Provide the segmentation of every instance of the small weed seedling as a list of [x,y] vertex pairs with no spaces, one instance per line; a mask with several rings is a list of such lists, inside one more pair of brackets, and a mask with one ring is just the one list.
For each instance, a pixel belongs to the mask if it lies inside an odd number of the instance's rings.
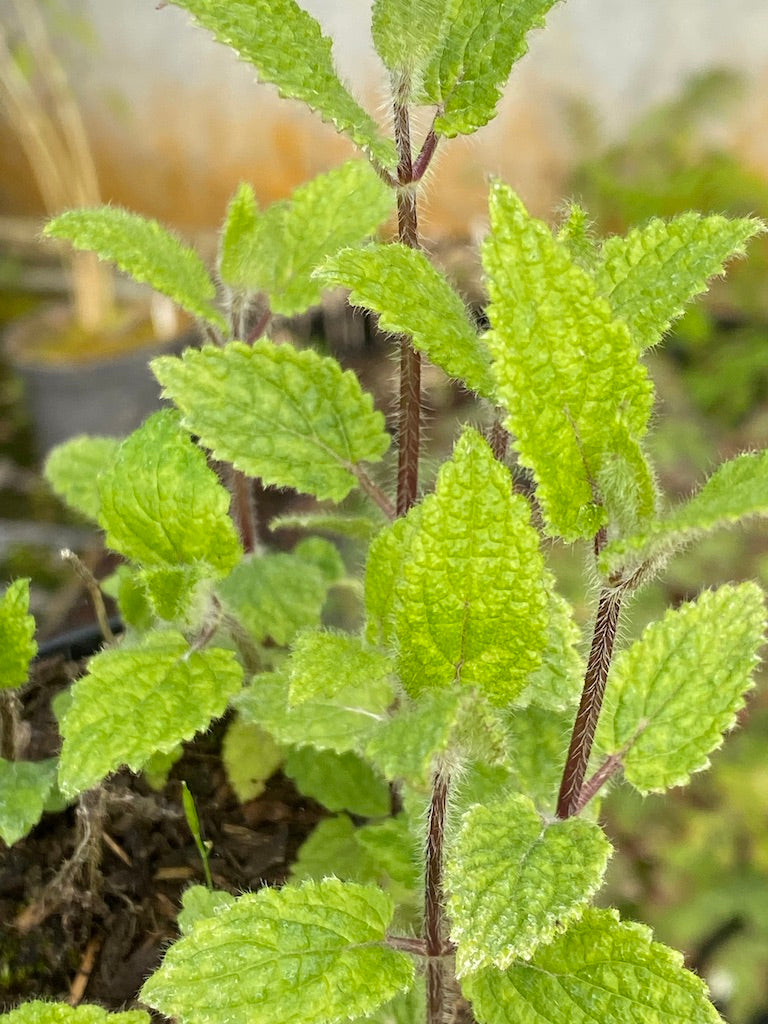
[[[197,255],[157,224],[116,208],[70,211],[50,222],[45,233],[110,261],[169,296],[204,324],[208,343],[151,365],[172,407],[156,414],[124,441],[80,437],[53,452],[46,473],[56,491],[105,530],[107,544],[127,560],[112,582],[129,629],[122,642],[94,656],[60,715],[63,748],[57,761],[27,764],[14,758],[10,724],[0,768],[0,831],[11,843],[35,823],[53,786],[75,800],[120,767],[149,770],[231,707],[237,710],[223,753],[244,790],[280,765],[336,815],[325,820],[302,849],[290,884],[239,896],[194,887],[186,896],[179,938],[140,992],[144,1004],[184,1024],[328,1024],[365,1019],[413,1024],[475,1019],[481,1024],[703,1024],[720,1019],[699,979],[643,926],[593,906],[612,848],[596,819],[596,799],[609,781],[649,794],[684,784],[706,764],[743,705],[764,634],[763,592],[752,582],[722,586],[667,612],[628,647],[615,650],[622,605],[680,549],[706,532],[768,511],[768,453],[745,453],[721,466],[689,501],[668,507],[644,450],[654,396],[642,355],[762,226],[757,222],[689,213],[597,242],[575,204],[556,231],[531,216],[510,186],[497,180],[490,189],[490,229],[482,248],[490,327],[480,333],[461,299],[419,244],[419,186],[437,148],[491,120],[501,89],[554,0],[374,0],[372,36],[392,82],[392,141],[341,85],[319,24],[292,0],[175,0],[286,96],[302,100],[356,144],[362,154],[262,211],[247,184],[236,190],[221,232],[216,284]],[[354,375],[328,356],[269,340],[272,314],[299,314],[331,287],[345,287],[353,305],[374,312],[399,347],[399,403],[390,489],[385,419]],[[488,413],[487,435],[466,426],[428,495],[420,489],[421,364],[424,357],[476,394]],[[572,611],[545,560],[541,537],[588,542],[599,586],[586,665]],[[250,478],[315,496],[318,510],[297,522],[311,534],[289,554],[260,550],[250,499]],[[337,549],[312,530],[367,539],[363,629],[357,634],[323,628],[320,615],[328,589],[346,581]],[[22,685],[34,647],[25,580],[9,587],[0,610],[4,687]],[[3,1024],[102,1020],[105,1011],[35,1003],[8,1012]],[[433,111],[431,127],[415,145],[409,128],[414,106]],[[367,241],[395,210],[398,238],[387,245]],[[227,488],[209,465],[209,456],[231,470]],[[124,1024],[146,1024],[145,1011],[123,1013]]]

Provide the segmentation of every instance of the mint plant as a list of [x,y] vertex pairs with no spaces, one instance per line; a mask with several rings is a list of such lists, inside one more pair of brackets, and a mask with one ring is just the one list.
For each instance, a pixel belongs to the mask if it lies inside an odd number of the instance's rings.
[[[289,885],[238,896],[193,887],[186,895],[178,940],[140,992],[143,1003],[176,1020],[210,1024],[335,1024],[342,1021],[615,1022],[710,1022],[720,1019],[701,981],[642,925],[593,906],[612,848],[597,820],[600,793],[620,781],[644,794],[683,784],[704,767],[743,707],[766,627],[763,593],[751,582],[723,586],[668,612],[621,651],[616,636],[627,601],[683,547],[707,532],[768,511],[767,453],[746,453],[720,467],[689,501],[667,508],[646,451],[654,392],[642,355],[762,226],[758,221],[688,214],[600,242],[591,236],[585,211],[573,203],[557,231],[531,216],[510,186],[497,180],[490,191],[490,230],[482,250],[490,328],[481,332],[446,277],[430,262],[419,236],[419,186],[438,147],[489,122],[512,65],[554,0],[435,0],[431,3],[374,0],[372,35],[392,81],[393,140],[388,140],[335,76],[327,37],[294,0],[176,0],[285,95],[303,100],[357,145],[363,156],[314,180],[285,201],[261,211],[250,186],[239,187],[224,218],[216,282],[196,254],[157,224],[115,208],[68,212],[49,223],[45,233],[96,253],[168,295],[202,321],[208,343],[151,365],[173,407],[156,414],[126,440],[78,438],[51,454],[46,473],[55,491],[100,525],[126,563],[111,582],[129,628],[124,639],[93,657],[59,717],[63,743],[55,774],[64,798],[77,799],[119,767],[150,770],[230,708],[238,712],[224,747],[234,777],[258,783],[279,764],[333,812],[301,851]],[[371,396],[332,358],[270,340],[272,315],[300,313],[337,285],[395,335],[400,354],[395,467],[386,461],[391,439]],[[262,549],[249,493],[253,478],[313,495],[323,505],[297,522],[311,533],[330,532],[365,538],[364,627],[356,634],[323,627],[321,611],[330,588],[353,585],[334,545],[312,534],[286,554]],[[463,429],[430,494],[420,487],[423,357],[476,393],[490,427]],[[586,665],[572,608],[559,592],[543,538],[587,545],[598,591]],[[54,777],[48,766],[29,779],[11,744],[5,751],[1,833],[10,842],[33,824],[18,813],[19,792],[35,784],[41,811]],[[10,588],[2,608],[7,688],[18,686],[32,652],[24,582]],[[86,1011],[33,1003],[6,1014],[8,1024],[69,1019]],[[418,146],[410,138],[413,107],[429,107],[433,122]],[[398,237],[386,245],[367,241],[395,209]]]

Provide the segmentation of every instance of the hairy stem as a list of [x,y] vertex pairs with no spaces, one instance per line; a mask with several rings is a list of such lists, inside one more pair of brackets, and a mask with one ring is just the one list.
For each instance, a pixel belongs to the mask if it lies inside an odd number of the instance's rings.
[[390,520],[396,518],[396,511],[390,499],[384,492],[367,474],[359,465],[350,468],[357,478],[361,488],[375,503]]
[[427,1024],[442,1024],[446,990],[446,983],[444,957],[446,953],[444,904],[443,893],[443,868],[446,812],[449,782],[448,774],[439,766],[433,778],[432,796],[428,814],[425,883],[425,912],[424,935],[427,959],[426,970]]
[[615,640],[624,587],[612,589],[604,588],[600,594],[582,695],[573,730],[563,775],[557,806],[557,817],[564,819],[574,815],[579,809],[587,766],[602,705]]
[[231,469],[230,490],[233,500],[232,513],[245,553],[253,553],[259,546],[256,513],[252,490],[252,480],[242,472],[233,468]]
[[13,689],[0,690],[0,758],[10,761],[15,760],[18,755],[17,742],[19,731],[19,702],[16,693]]
[[[397,514],[403,516],[416,501],[418,493],[421,411],[421,358],[406,336],[400,339],[400,376],[398,430],[399,453],[398,458]],[[413,161],[411,148],[409,111],[406,103],[396,89],[394,103],[394,133],[399,160],[397,174],[400,185],[397,193],[398,237],[400,242],[412,248],[419,248],[416,194],[411,185],[413,181]]]
[[625,750],[609,755],[583,786],[574,813],[579,814],[589,802],[599,791],[606,782],[621,769]]

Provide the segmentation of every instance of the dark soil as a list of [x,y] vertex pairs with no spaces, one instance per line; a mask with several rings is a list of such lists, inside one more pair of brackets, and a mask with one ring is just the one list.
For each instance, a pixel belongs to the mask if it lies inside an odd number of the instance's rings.
[[[46,814],[32,833],[9,849],[0,839],[0,1011],[24,999],[44,997],[63,1000],[97,1002],[110,1009],[131,1007],[145,978],[158,966],[164,949],[177,937],[176,919],[183,890],[193,883],[204,883],[202,864],[182,811],[180,781],[184,778],[195,798],[205,839],[211,844],[210,864],[214,885],[235,894],[283,881],[301,843],[324,813],[321,807],[298,793],[290,781],[278,773],[259,798],[241,805],[229,786],[219,754],[224,722],[188,746],[163,789],[155,793],[142,778],[123,771],[60,813]],[[49,700],[75,675],[79,666],[59,660],[37,664],[34,679],[25,692],[24,713],[31,730],[25,757],[35,758],[53,755],[59,742]]]

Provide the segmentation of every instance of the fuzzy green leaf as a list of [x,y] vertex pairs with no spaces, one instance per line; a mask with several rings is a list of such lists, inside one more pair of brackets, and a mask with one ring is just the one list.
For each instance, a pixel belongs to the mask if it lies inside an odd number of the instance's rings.
[[704,534],[754,516],[768,517],[768,450],[757,453],[744,453],[718,467],[700,491],[687,502],[677,506],[666,517],[655,522],[645,531],[632,536],[614,541],[605,547],[601,557],[601,568],[605,573],[624,566],[629,572],[644,562],[669,553]]
[[140,646],[105,650],[90,661],[88,674],[75,683],[72,690],[73,699],[59,726],[64,737],[59,773],[60,786],[65,795],[71,796],[89,788],[123,764],[137,772],[155,752],[169,752],[180,741],[190,739],[225,711],[229,700],[242,685],[242,670],[231,651],[213,648],[194,652],[181,634],[169,631],[147,634]]
[[239,801],[245,803],[258,797],[264,790],[267,781],[282,764],[284,753],[270,734],[257,725],[245,722],[238,717],[229,727],[223,741],[221,757],[227,773],[227,778]]
[[213,890],[201,885],[193,885],[182,894],[182,909],[177,918],[177,924],[182,934],[190,932],[196,923],[203,918],[211,917],[235,903],[235,897],[225,891]]
[[366,748],[366,757],[389,779],[405,781],[412,784],[425,784],[430,778],[432,766],[436,756],[447,751],[456,732],[465,694],[452,690],[425,692],[412,707],[399,708],[380,730],[374,733]]
[[573,609],[567,600],[553,590],[549,598],[549,616],[548,643],[543,653],[541,665],[530,675],[525,688],[514,701],[519,709],[533,705],[555,711],[562,711],[578,702],[582,689],[584,674],[584,663],[577,649],[582,636],[573,616]]
[[764,594],[755,583],[746,583],[703,592],[698,600],[667,611],[663,619],[651,624],[634,644],[616,658],[609,680],[595,745],[607,755],[623,752],[624,777],[643,794],[686,783],[691,774],[708,766],[708,754],[721,745],[723,732],[733,727],[737,713],[744,705],[744,693],[754,685],[751,679],[764,638],[765,626]]
[[29,613],[29,579],[24,578],[15,581],[9,585],[0,599],[0,690],[22,686],[28,681],[29,666],[37,651],[37,645],[34,639],[35,627],[35,620]]
[[669,222],[654,218],[645,225],[634,229],[625,237],[611,237],[603,243],[596,275],[598,290],[608,298],[615,316],[627,321],[638,346],[645,348],[656,344],[692,298],[706,291],[708,279],[723,273],[725,263],[736,255],[743,255],[746,242],[765,228],[758,220],[748,218],[731,220],[718,215],[706,216],[688,211]]
[[275,84],[281,96],[301,100],[339,131],[346,134],[362,149],[368,152],[385,166],[394,167],[397,161],[393,143],[382,138],[375,122],[357,103],[340,81],[334,68],[331,39],[323,35],[318,22],[293,0],[174,0],[175,5],[186,10],[219,41],[234,49],[239,57],[256,67],[260,81]]
[[220,269],[222,280],[235,287],[267,294],[271,311],[283,315],[296,315],[320,301],[324,283],[312,273],[325,259],[344,247],[354,245],[371,236],[393,210],[394,194],[366,161],[352,160],[298,188],[288,200],[276,203],[262,213],[258,212],[253,192],[248,185],[241,186],[230,207],[222,243]]
[[530,30],[543,25],[545,16],[556,0],[449,0],[442,41],[424,73],[421,100],[441,106],[440,112],[434,124],[438,135],[453,137],[459,134],[471,134],[494,118],[497,103],[512,67],[527,51],[527,35]]
[[99,476],[100,521],[107,533],[107,543],[114,549],[148,568],[187,567],[199,576],[223,576],[239,561],[241,549],[229,512],[230,496],[209,467],[203,451],[192,443],[187,432],[179,425],[178,416],[172,409],[154,414],[122,443],[108,470]]
[[418,4],[410,0],[373,0],[371,28],[375,48],[388,70],[401,73],[406,80],[417,79],[424,66],[433,56],[441,45],[445,31],[444,24],[446,14],[451,6],[451,0],[419,0]]
[[345,881],[364,883],[377,882],[379,874],[371,855],[357,841],[358,829],[349,816],[343,813],[320,821],[302,845],[290,869],[291,880],[297,882],[311,879],[318,881],[333,876]]
[[45,477],[56,494],[70,506],[92,521],[97,522],[101,506],[98,479],[101,472],[110,467],[116,455],[120,443],[116,438],[104,437],[79,436],[55,447],[46,460],[43,471]]
[[610,505],[613,495],[595,493],[595,485],[604,481],[614,461],[627,468],[625,472],[612,474],[632,484],[629,495],[618,495],[618,502],[630,500],[636,516],[649,516],[656,503],[652,477],[639,443],[647,429],[653,391],[626,323],[614,319],[607,300],[597,294],[593,278],[571,260],[567,246],[553,237],[547,225],[530,217],[513,190],[498,182],[492,188],[490,206],[492,231],[484,246],[483,258],[489,281],[491,331],[485,336],[493,356],[499,399],[509,412],[508,427],[515,436],[521,463],[533,470],[548,531],[569,541],[593,535],[607,517],[600,498]]
[[587,213],[578,203],[570,203],[567,209],[565,219],[557,235],[558,240],[566,246],[573,262],[587,271],[593,271],[598,258],[598,254]]
[[143,985],[141,1000],[183,1024],[276,1024],[300,1021],[304,1024],[335,1024],[370,1013],[399,992],[409,989],[415,972],[410,957],[383,945],[393,912],[392,899],[376,888],[328,879],[279,889],[262,888],[259,892],[242,896],[231,908],[198,922],[191,932],[170,948],[160,969]]
[[459,379],[483,396],[493,400],[494,388],[490,367],[490,356],[483,345],[462,301],[443,275],[422,252],[398,243],[343,250],[325,262],[317,276],[328,285],[337,285],[351,290],[349,303],[378,313],[381,328],[394,333],[410,335],[415,348],[422,351],[451,377]]
[[530,523],[530,508],[524,498],[512,493],[510,473],[495,460],[487,443],[476,431],[468,429],[456,444],[452,459],[441,468],[435,493],[423,500],[416,527],[407,536],[407,551],[395,589],[395,613],[399,671],[405,687],[413,696],[428,689],[448,687],[457,682],[481,689],[493,702],[506,703],[523,689],[529,674],[539,666],[546,643],[548,595],[544,567],[536,532]]
[[36,762],[10,761],[0,758],[0,837],[9,847],[28,833],[39,821],[56,780],[57,763],[54,758]]
[[466,979],[462,986],[479,1024],[592,1024],[626,1024],[631,1020],[648,1024],[722,1024],[720,1016],[709,1001],[703,980],[684,969],[682,955],[652,940],[651,931],[643,925],[619,921],[616,911],[590,909],[549,945],[539,947],[530,962],[519,961],[504,973],[490,968]]
[[111,1013],[96,1005],[82,1004],[76,1007],[61,1002],[57,1003],[36,1000],[25,1003],[5,1014],[0,1014],[1,1024],[150,1024],[150,1017],[145,1011],[135,1010]]
[[380,707],[387,707],[394,700],[394,688],[392,680],[394,665],[386,655],[366,649],[359,637],[345,633],[309,632],[300,635],[295,642],[287,668],[290,684],[290,699],[293,704],[302,703],[315,698],[334,698],[343,702],[343,692],[363,688]]
[[612,847],[598,825],[578,819],[544,822],[529,797],[515,794],[486,806],[474,805],[463,816],[459,831],[449,848],[446,860],[446,881],[452,940],[457,944],[456,963],[459,978],[492,965],[505,970],[516,958],[529,959],[539,945],[548,943],[562,927],[579,915],[601,883]]
[[308,350],[298,351],[290,345],[276,345],[264,339],[250,347],[237,341],[222,348],[187,349],[182,358],[160,357],[151,366],[166,393],[184,413],[184,425],[219,459],[233,463],[235,467],[272,485],[292,488],[339,502],[356,486],[355,468],[361,461],[379,461],[390,445],[382,413],[374,410],[371,396],[362,391],[357,377],[350,371],[344,372],[335,360]]
[[270,554],[247,556],[217,588],[217,593],[227,608],[237,616],[255,641],[261,643],[268,641],[286,647],[300,630],[319,625],[329,586],[329,582],[319,567],[306,561],[294,553]]
[[49,221],[43,232],[47,237],[69,240],[76,249],[94,251],[101,260],[111,261],[137,281],[149,284],[152,288],[174,300],[181,308],[221,329],[226,329],[226,320],[210,301],[216,297],[216,288],[206,268],[195,250],[186,246],[174,235],[155,221],[116,207],[106,206],[100,208],[70,210]]
[[262,673],[255,678],[253,684],[242,692],[235,702],[244,720],[262,725],[277,741],[286,745],[309,745],[319,750],[330,750],[341,754],[350,751],[361,753],[370,737],[385,721],[386,707],[376,703],[362,686],[358,691],[346,691],[333,698],[316,699],[293,706],[288,703],[289,686],[287,678],[280,673]]

